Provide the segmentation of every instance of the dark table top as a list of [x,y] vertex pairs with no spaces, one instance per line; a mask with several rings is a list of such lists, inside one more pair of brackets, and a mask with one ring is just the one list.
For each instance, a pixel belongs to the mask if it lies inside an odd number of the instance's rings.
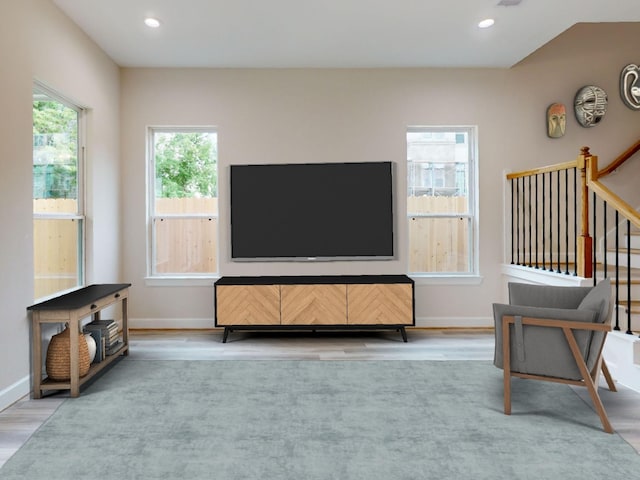
[[75,309],[94,302],[131,286],[130,282],[120,284],[94,284],[54,298],[27,307],[27,310],[68,310]]

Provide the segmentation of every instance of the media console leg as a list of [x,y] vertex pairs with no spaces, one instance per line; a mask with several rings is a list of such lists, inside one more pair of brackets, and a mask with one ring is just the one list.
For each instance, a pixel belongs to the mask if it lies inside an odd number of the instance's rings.
[[226,343],[227,342],[227,338],[230,330],[228,327],[225,327],[223,335],[222,343]]
[[405,327],[400,327],[400,329],[399,330],[402,336],[404,342],[406,343],[408,342],[406,332]]

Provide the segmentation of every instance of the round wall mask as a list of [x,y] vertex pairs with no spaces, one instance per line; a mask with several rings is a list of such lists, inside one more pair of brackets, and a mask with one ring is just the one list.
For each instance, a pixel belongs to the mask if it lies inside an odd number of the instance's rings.
[[605,114],[607,109],[608,101],[606,92],[602,88],[591,85],[582,87],[576,94],[574,101],[574,108],[577,121],[584,127],[593,127],[601,121]]

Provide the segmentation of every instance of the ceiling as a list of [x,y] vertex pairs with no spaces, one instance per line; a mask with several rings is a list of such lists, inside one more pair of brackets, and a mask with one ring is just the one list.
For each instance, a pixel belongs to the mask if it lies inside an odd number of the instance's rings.
[[[78,25],[118,64],[125,67],[237,67],[241,68],[358,67],[511,67],[577,22],[640,22],[640,8],[636,0],[315,0],[51,0]],[[144,16],[154,16],[162,22],[160,29],[151,29],[143,24]],[[480,30],[476,23],[488,17],[495,18],[495,26]]]

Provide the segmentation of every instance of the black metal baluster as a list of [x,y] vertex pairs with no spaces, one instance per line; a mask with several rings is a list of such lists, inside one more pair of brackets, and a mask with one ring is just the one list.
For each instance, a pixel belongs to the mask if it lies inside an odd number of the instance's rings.
[[620,303],[619,296],[619,288],[620,284],[619,279],[619,213],[617,209],[615,211],[615,275],[616,279],[615,296],[615,323],[614,330],[620,331],[619,322],[619,307]]
[[545,202],[546,192],[545,188],[546,178],[546,173],[543,173],[542,176],[542,269],[546,271],[546,244],[545,240],[546,236],[546,224],[545,220],[546,216],[545,209]]
[[538,179],[539,175],[536,173],[535,180],[535,250],[535,268],[537,269],[539,268],[538,259],[539,248],[538,239],[538,183]]
[[511,183],[511,193],[512,197],[511,208],[511,223],[512,227],[511,244],[511,263],[513,266],[515,255],[514,244],[514,240],[516,233],[515,234],[514,213],[514,204],[517,200],[515,196],[515,191],[514,182],[512,178]]
[[529,261],[528,266],[531,267],[532,265],[532,195],[531,174],[528,177],[528,198],[529,202],[528,209],[528,226],[529,248]]
[[565,172],[565,274],[568,275],[570,274],[569,269],[569,203],[568,179],[568,168]]
[[607,249],[607,202],[603,200],[603,264],[604,278],[608,278],[608,272]]
[[577,250],[578,252],[577,243],[578,232],[577,213],[577,202],[578,192],[577,171],[577,167],[574,167],[574,228],[574,255],[575,259],[574,264],[574,276],[577,276]]
[[561,240],[560,235],[561,231],[560,210],[561,212],[560,193],[560,171],[558,170],[556,174],[557,202],[556,200],[557,210],[557,273],[561,273],[561,254],[560,256],[561,248]]
[[549,172],[549,231],[550,263],[550,267],[549,271],[553,271],[553,194],[552,190],[553,178],[553,172]]
[[626,223],[627,247],[627,329],[626,333],[630,335],[634,332],[631,331],[631,301],[631,252],[630,229],[631,223],[628,219]]
[[520,266],[520,240],[519,242],[520,226],[519,216],[520,210],[520,203],[519,182],[519,178],[516,178],[516,199],[517,197],[516,206],[516,264]]

